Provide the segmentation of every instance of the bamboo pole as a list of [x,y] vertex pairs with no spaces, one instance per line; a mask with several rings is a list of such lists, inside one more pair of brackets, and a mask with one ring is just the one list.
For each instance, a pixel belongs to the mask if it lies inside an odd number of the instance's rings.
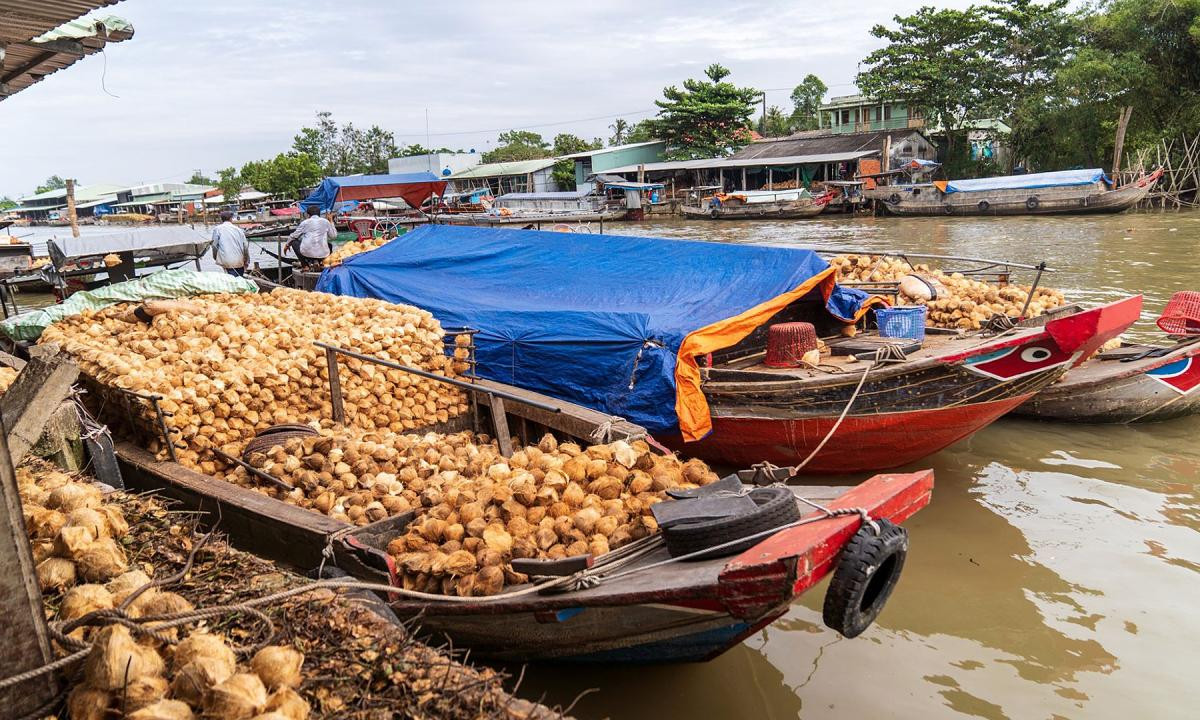
[[1114,179],[1119,178],[1124,142],[1127,128],[1133,108],[1130,106],[1125,106],[1120,112],[1115,139],[1113,167],[1112,174]]

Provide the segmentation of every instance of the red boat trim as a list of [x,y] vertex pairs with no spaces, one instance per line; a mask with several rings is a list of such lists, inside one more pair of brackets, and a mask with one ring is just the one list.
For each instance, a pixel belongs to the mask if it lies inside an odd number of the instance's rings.
[[[809,589],[828,573],[844,545],[861,525],[861,518],[855,515],[830,518],[781,531],[728,562],[721,572],[718,583],[720,596],[730,614],[743,619],[757,618]],[[877,475],[852,489],[829,504],[830,508],[863,508],[873,518],[886,518],[900,524],[929,503],[934,482],[933,470],[912,473]],[[782,578],[787,578],[789,582],[781,588]]]
[[1062,350],[1079,353],[1078,363],[1089,357],[1105,343],[1121,334],[1140,318],[1143,300],[1140,294],[1128,298],[1046,322],[1046,330]]

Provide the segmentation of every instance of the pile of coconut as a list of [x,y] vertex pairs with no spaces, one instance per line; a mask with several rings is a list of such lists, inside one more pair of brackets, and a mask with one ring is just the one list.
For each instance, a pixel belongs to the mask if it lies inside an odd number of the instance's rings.
[[[99,383],[164,397],[160,404],[180,446],[176,456],[182,464],[210,474],[218,469],[211,448],[242,443],[270,425],[332,418],[325,352],[313,344],[316,340],[452,378],[466,370],[469,339],[464,337],[452,355],[446,355],[443,329],[430,313],[416,308],[370,300],[280,289],[266,294],[215,294],[143,307],[153,320],[144,323],[127,303],[84,313],[56,322],[42,333],[40,344],[55,343],[78,362],[83,372]],[[362,431],[404,432],[445,422],[468,411],[465,393],[447,384],[343,356],[338,365],[347,426]],[[143,428],[157,428],[150,405],[136,402]],[[108,398],[109,406],[122,407],[121,398]]]
[[650,510],[671,489],[687,489],[709,484],[719,478],[702,462],[655,454],[644,441],[621,441],[584,448],[573,442],[560,443],[549,433],[537,445],[521,448],[505,459],[492,439],[474,433],[410,435],[368,434],[355,439],[327,430],[325,435],[290,439],[249,457],[250,465],[285,482],[292,490],[281,489],[240,468],[229,476],[233,481],[282,500],[360,526],[413,510],[416,514],[405,534],[387,546],[402,568],[404,587],[418,591],[465,596],[491,595],[528,579],[510,569],[513,558],[554,559],[586,554],[597,556],[659,531]]
[[323,266],[330,267],[341,265],[346,260],[354,256],[383,246],[392,240],[394,236],[387,235],[380,237],[375,237],[366,240],[349,242],[341,246],[324,259]]
[[870,283],[899,282],[901,304],[928,306],[927,324],[934,327],[977,331],[995,314],[1017,317],[1024,311],[1027,316],[1038,316],[1065,304],[1064,293],[1055,289],[1008,284],[1000,286],[969,278],[960,273],[946,273],[924,264],[911,265],[902,259],[871,255],[840,255],[831,259],[830,264],[837,269],[837,281]]
[[[302,653],[288,646],[266,646],[253,655],[248,667],[239,666],[234,652],[222,636],[203,631],[194,632],[176,643],[161,644],[144,635],[140,641],[123,625],[96,626],[84,624],[69,631],[72,639],[92,645],[84,664],[83,680],[68,696],[68,711],[74,720],[104,720],[117,711],[134,720],[187,720],[199,713],[218,720],[305,720],[310,709],[296,691],[301,681]],[[177,594],[153,586],[149,566],[132,569],[120,542],[130,528],[119,505],[105,503],[100,487],[44,467],[23,466],[17,470],[18,486],[41,587],[47,594],[62,591],[55,620],[65,624],[83,619],[93,612],[122,608],[132,618],[151,618],[189,612],[194,606]],[[178,638],[177,630],[168,629],[169,637]]]

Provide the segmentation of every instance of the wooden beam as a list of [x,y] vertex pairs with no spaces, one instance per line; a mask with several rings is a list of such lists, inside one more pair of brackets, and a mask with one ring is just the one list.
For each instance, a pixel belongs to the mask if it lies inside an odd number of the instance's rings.
[[8,83],[17,79],[23,75],[28,74],[42,64],[51,60],[55,57],[56,53],[51,52],[39,54],[29,61],[6,72],[0,76],[0,84]]
[[[0,667],[4,676],[11,676],[44,666],[54,659],[43,609],[30,543],[27,536],[14,468],[3,433],[0,433],[0,493],[2,500],[0,519],[0,609],[5,623],[4,642],[0,644]],[[58,694],[59,688],[54,674],[46,674],[0,691],[0,704],[8,717],[20,717],[38,710]]]
[[81,58],[88,54],[88,50],[81,41],[64,38],[62,39],[53,40],[42,42],[34,42],[20,43],[25,47],[35,51],[51,52],[59,54],[66,54]]
[[39,440],[46,422],[68,396],[79,374],[78,365],[61,355],[47,356],[42,354],[34,356],[20,373],[14,383],[0,399],[0,422],[5,430],[7,446],[14,465],[19,464],[21,460]]

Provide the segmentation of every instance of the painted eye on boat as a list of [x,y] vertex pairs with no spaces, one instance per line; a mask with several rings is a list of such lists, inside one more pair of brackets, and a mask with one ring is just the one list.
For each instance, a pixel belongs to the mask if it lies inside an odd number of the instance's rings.
[[1032,363],[1040,362],[1049,359],[1052,354],[1048,348],[1034,346],[1026,349],[1022,351],[1021,356],[1022,360]]

